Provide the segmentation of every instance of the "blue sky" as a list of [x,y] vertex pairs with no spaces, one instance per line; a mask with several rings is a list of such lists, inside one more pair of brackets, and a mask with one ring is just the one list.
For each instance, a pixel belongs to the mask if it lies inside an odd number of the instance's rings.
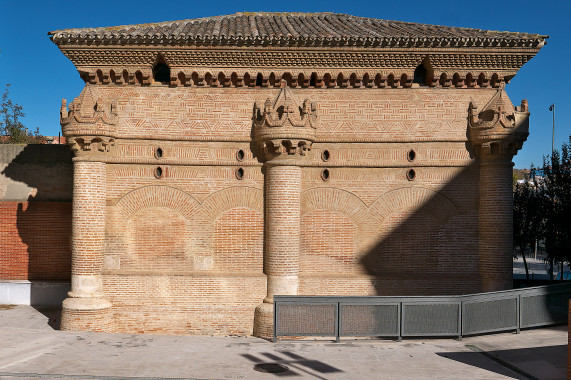
[[319,12],[324,11],[350,14],[358,16],[442,25],[545,34],[550,36],[548,43],[535,58],[526,64],[505,89],[516,106],[524,98],[528,98],[531,112],[530,135],[523,148],[514,159],[516,168],[527,168],[531,163],[540,164],[543,155],[551,152],[552,120],[549,104],[556,103],[555,128],[555,144],[558,148],[571,136],[571,123],[566,116],[566,111],[571,109],[571,93],[565,79],[571,79],[571,50],[569,46],[568,30],[571,17],[571,1],[547,1],[543,2],[526,0],[512,1],[412,1],[408,0],[367,2],[358,0],[348,1],[242,1],[106,1],[26,1],[0,0],[0,89],[10,82],[11,98],[24,107],[26,115],[24,122],[29,129],[39,128],[43,135],[57,135],[59,131],[59,108],[63,97],[71,100],[79,94],[84,84],[74,67],[47,37],[47,31],[76,27],[94,27],[166,21],[229,14],[246,11],[278,11]]

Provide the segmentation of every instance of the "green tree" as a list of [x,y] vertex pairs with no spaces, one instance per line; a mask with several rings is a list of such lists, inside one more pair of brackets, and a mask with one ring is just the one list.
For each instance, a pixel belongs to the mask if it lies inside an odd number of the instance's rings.
[[544,157],[543,164],[543,186],[545,194],[543,209],[545,220],[545,228],[543,233],[543,237],[548,258],[559,264],[562,272],[564,262],[571,262],[571,135],[568,142],[562,145],[561,152],[554,150],[550,156]]
[[0,101],[0,143],[21,144],[32,144],[45,143],[45,138],[40,135],[38,127],[33,134],[28,132],[28,130],[20,120],[25,116],[22,106],[12,101],[9,95],[9,88],[10,84],[7,84]]
[[513,209],[513,231],[514,257],[517,257],[517,253],[521,253],[523,260],[527,278],[529,281],[529,270],[527,260],[525,255],[533,249],[536,241],[542,238],[544,231],[545,220],[543,215],[544,199],[543,189],[534,182],[526,181],[523,183],[516,183],[514,188]]

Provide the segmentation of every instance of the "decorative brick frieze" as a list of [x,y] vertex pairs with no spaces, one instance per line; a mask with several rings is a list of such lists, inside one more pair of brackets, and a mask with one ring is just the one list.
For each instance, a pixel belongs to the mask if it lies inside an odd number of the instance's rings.
[[[364,89],[383,88],[407,88],[418,87],[413,82],[415,67],[404,69],[345,69],[341,71],[335,68],[321,69],[286,69],[282,71],[254,67],[241,70],[229,71],[227,67],[188,68],[172,67],[169,87],[246,87],[279,88],[282,80],[286,81],[288,87],[297,88],[321,88],[325,89],[340,88],[360,88]],[[433,73],[431,79],[422,84],[430,87],[451,88],[498,88],[507,83],[515,76],[517,70],[508,68],[491,70],[486,68],[478,69],[444,69]],[[78,68],[81,77],[86,83],[94,85],[148,85],[152,84],[151,68],[135,69],[110,68],[103,66],[82,66]]]
[[431,80],[426,84],[431,86],[480,88],[497,87],[511,79],[521,67],[537,53],[537,48],[519,49],[491,48],[449,50],[423,49],[389,49],[385,51],[363,49],[358,51],[341,47],[333,51],[329,49],[303,49],[286,51],[267,48],[253,50],[247,49],[203,49],[190,47],[183,49],[162,47],[158,49],[142,49],[136,47],[90,48],[63,45],[61,50],[75,64],[86,83],[97,84],[126,84],[147,85],[152,83],[152,68],[160,55],[171,71],[170,86],[252,87],[279,87],[283,78],[290,87],[339,88],[348,87],[374,88],[393,87],[410,87],[416,68],[425,62],[431,69]]
[[[66,126],[65,135],[86,136],[99,135],[113,137],[116,141],[128,139],[131,146],[144,144],[132,140],[153,140],[154,149],[160,141],[216,142],[228,147],[226,143],[237,142],[236,146],[248,152],[251,139],[253,106],[269,97],[273,100],[280,90],[271,88],[173,88],[166,86],[149,87],[115,86],[92,86],[100,98],[117,101],[118,119],[116,125],[96,124],[78,124],[72,128]],[[319,105],[319,109],[328,112],[319,112],[319,133],[315,137],[315,143],[344,142],[348,143],[438,141],[466,142],[466,110],[471,99],[479,105],[486,104],[496,90],[489,88],[472,92],[456,88],[445,90],[424,87],[409,90],[393,89],[362,91],[358,89],[346,89],[349,91],[330,91],[326,89],[291,89],[301,102],[306,98]],[[192,152],[196,147],[185,146],[194,157],[204,156],[204,152]],[[164,159],[172,157],[166,149]],[[407,119],[401,118],[401,113],[406,111]]]

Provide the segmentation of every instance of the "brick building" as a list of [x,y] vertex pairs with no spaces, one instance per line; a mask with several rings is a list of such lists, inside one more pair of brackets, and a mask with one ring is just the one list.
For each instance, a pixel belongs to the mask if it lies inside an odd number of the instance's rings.
[[50,32],[51,39],[74,64],[87,86],[69,106],[62,101],[61,122],[64,136],[74,152],[72,289],[63,305],[63,328],[100,331],[221,334],[236,333],[269,336],[272,328],[272,299],[275,294],[331,295],[406,295],[459,294],[510,288],[512,275],[511,214],[512,158],[528,136],[528,102],[514,108],[503,87],[545,43],[547,36],[406,23],[327,13],[239,13],[234,15],[152,24],[90,29],[70,29]]

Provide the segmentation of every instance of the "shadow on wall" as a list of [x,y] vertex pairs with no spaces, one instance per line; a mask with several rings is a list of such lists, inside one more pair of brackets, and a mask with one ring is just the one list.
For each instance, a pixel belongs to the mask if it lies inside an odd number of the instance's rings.
[[[380,236],[366,251],[359,261],[365,272],[374,277],[375,294],[380,295],[446,295],[476,293],[482,288],[478,269],[478,219],[479,165],[474,160],[469,166],[460,168],[456,171],[448,167],[437,168],[431,167],[421,167],[394,169],[402,178],[402,187],[390,191],[379,198],[369,207],[370,215],[380,222],[378,230],[373,232],[374,236]],[[439,187],[431,185],[435,183],[445,183]]]
[[17,237],[12,227],[7,225],[10,250],[14,261],[28,261],[27,273],[20,273],[21,279],[41,281],[69,281],[71,273],[71,206],[73,183],[73,174],[72,153],[67,145],[2,145],[0,149],[0,158],[4,168],[0,173],[0,185],[6,184],[6,191],[3,199],[5,207],[12,208],[6,212],[16,215]]

